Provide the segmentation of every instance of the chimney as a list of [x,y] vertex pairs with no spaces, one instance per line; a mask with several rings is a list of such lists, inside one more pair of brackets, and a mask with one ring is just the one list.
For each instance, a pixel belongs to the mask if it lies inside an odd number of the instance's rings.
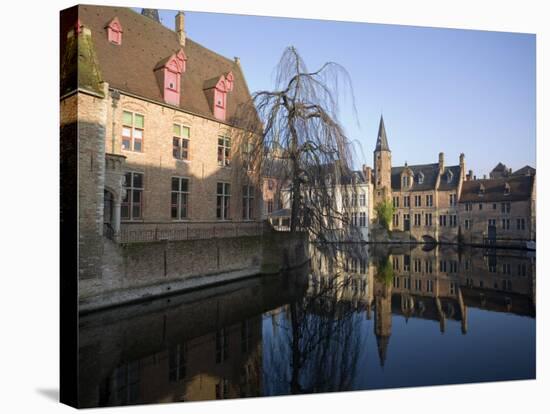
[[175,30],[178,37],[179,42],[182,47],[184,47],[186,42],[185,21],[185,15],[183,11],[180,11],[176,14],[175,19]]
[[470,181],[474,179],[473,172],[473,170],[469,170],[468,173],[467,177],[468,181]]
[[459,157],[459,161],[461,167],[462,166],[464,165],[465,158],[464,153],[461,153]]
[[235,63],[240,67],[240,58],[236,56],[234,58]]
[[366,182],[369,183],[371,182],[371,168],[368,166],[364,164],[363,163],[362,167]]
[[440,172],[443,172],[444,166],[444,154],[445,153],[441,152],[439,154],[439,168]]

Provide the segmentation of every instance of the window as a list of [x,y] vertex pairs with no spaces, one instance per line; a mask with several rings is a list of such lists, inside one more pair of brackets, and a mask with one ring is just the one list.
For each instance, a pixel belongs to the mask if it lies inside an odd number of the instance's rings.
[[228,335],[226,329],[222,328],[216,332],[216,363],[221,363],[226,360],[227,360],[228,356]]
[[472,207],[473,207],[471,203],[466,203],[465,206],[465,211],[472,211]]
[[216,395],[216,399],[225,399],[229,397],[229,382],[226,378],[221,378],[219,382],[216,384],[215,389]]
[[366,227],[366,213],[364,212],[360,212],[359,215],[359,223],[360,227]]
[[415,213],[414,216],[414,225],[417,226],[421,226],[421,214],[419,213]]
[[426,285],[427,292],[433,293],[433,280],[427,280],[427,287]]
[[527,276],[527,265],[524,263],[519,263],[517,267],[518,271],[517,269],[518,276],[524,277]]
[[172,177],[171,186],[171,218],[177,220],[182,220],[188,218],[189,194],[189,179],[180,177]]
[[434,273],[433,272],[433,266],[432,261],[428,260],[426,260],[425,263],[425,273],[430,274]]
[[414,272],[419,273],[421,272],[421,260],[419,259],[415,259],[414,262]]
[[418,182],[419,184],[423,184],[424,180],[424,175],[421,171],[418,176]]
[[185,346],[180,346],[182,345],[178,344],[174,347],[170,348],[169,353],[169,382],[178,382],[184,379],[186,374],[186,363]]
[[242,151],[243,157],[242,155],[243,161],[243,168],[247,171],[252,171],[253,163],[253,150],[254,152],[253,144],[250,142],[244,142]]
[[432,213],[426,213],[425,216],[425,226],[432,226]]
[[420,207],[421,205],[421,197],[420,195],[416,195],[414,198],[415,202],[415,207]]
[[457,225],[457,216],[455,215],[449,215],[449,226],[452,227],[456,227]]
[[492,206],[493,210],[496,210],[497,208],[497,204],[495,203],[494,202]]
[[394,196],[393,199],[393,206],[394,208],[398,208],[399,206],[399,198],[398,196]]
[[496,227],[496,219],[488,219],[488,228],[492,227]]
[[218,165],[223,166],[229,166],[231,157],[231,142],[230,138],[224,137],[218,137],[218,151],[217,155]]
[[511,273],[511,264],[509,263],[503,263],[502,266],[502,273],[508,275],[512,274]]
[[267,213],[270,214],[273,212],[274,205],[274,201],[273,199],[269,199],[267,202]]
[[393,266],[393,270],[397,270],[398,272],[399,268],[399,259],[398,257],[394,257],[392,258]]
[[404,196],[404,207],[410,207],[410,196]]
[[483,205],[484,204],[480,203],[479,203],[478,207],[479,205],[479,210],[483,210]]
[[447,216],[445,215],[440,215],[439,218],[439,225],[445,227],[447,224]]
[[399,225],[399,216],[396,214],[393,215],[393,221],[392,219],[393,225],[393,226],[397,228]]
[[410,255],[404,255],[404,271],[406,272],[410,272]]
[[440,260],[439,269],[440,272],[447,272],[447,262],[443,260]]
[[420,291],[422,290],[422,280],[420,279],[415,279],[415,290]]
[[449,261],[449,272],[452,273],[457,273],[458,269],[458,262],[454,260],[450,260],[452,261]]
[[358,225],[358,216],[356,212],[352,212],[354,213],[351,213],[351,225],[355,227]]
[[517,218],[516,220],[516,224],[517,230],[525,230],[526,228],[525,218]]
[[400,282],[399,277],[394,277],[393,280],[393,286],[394,288],[398,288],[400,287],[400,283],[398,282]]
[[510,228],[510,219],[504,219],[503,217],[502,222],[502,229],[505,230],[509,230]]
[[144,119],[143,115],[127,111],[123,111],[122,134],[122,149],[130,151],[143,152]]
[[217,219],[222,220],[228,220],[230,217],[230,183],[217,182]]
[[511,203],[507,202],[503,203],[501,203],[501,213],[505,214],[509,214],[511,210]]
[[458,288],[458,284],[455,282],[451,282],[450,285],[450,293],[453,295],[457,294]]
[[176,159],[185,160],[189,160],[189,144],[190,130],[188,127],[178,124],[173,124],[173,157]]
[[471,229],[472,225],[472,223],[470,219],[465,219],[464,224],[465,229],[467,229],[467,230]]
[[456,194],[450,194],[449,196],[449,200],[450,206],[456,206],[456,202],[457,198]]
[[433,206],[433,195],[426,195],[426,206],[431,207]]
[[129,172],[125,174],[125,182],[124,186],[126,190],[126,195],[121,204],[121,219],[126,220],[142,219],[143,189],[143,173]]
[[242,187],[242,218],[246,220],[252,220],[253,218],[254,192],[254,187],[250,186],[251,185],[247,185]]
[[366,195],[365,193],[361,193],[360,196],[359,200],[361,208],[362,207],[366,206]]
[[407,188],[409,185],[409,177],[407,176],[403,176],[402,179],[402,186],[403,188]]

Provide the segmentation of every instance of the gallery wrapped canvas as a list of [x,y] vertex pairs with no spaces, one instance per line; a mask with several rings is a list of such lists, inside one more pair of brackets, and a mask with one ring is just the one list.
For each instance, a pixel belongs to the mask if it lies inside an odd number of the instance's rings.
[[80,408],[286,395],[528,379],[535,379],[536,256],[535,35],[521,34],[104,6],[78,5],[60,12],[61,324],[61,402]]

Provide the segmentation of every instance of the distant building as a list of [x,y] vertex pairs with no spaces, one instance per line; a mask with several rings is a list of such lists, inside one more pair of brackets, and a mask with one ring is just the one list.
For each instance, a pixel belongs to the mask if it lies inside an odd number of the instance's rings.
[[527,166],[521,169],[525,175],[518,172],[511,174],[510,170],[499,168],[503,164],[499,163],[489,176],[498,178],[482,179],[472,179],[464,182],[460,196],[460,212],[463,240],[467,243],[502,242],[518,242],[536,239],[536,177],[534,169]]
[[395,211],[392,222],[392,229],[408,232],[418,240],[429,238],[439,241],[448,242],[457,242],[459,230],[458,223],[458,199],[465,176],[465,167],[464,154],[460,154],[458,165],[445,166],[444,154],[440,152],[438,163],[415,165],[408,165],[393,167],[391,161],[391,154],[383,118],[381,116],[376,146],[374,152],[374,205],[384,201],[392,201]]

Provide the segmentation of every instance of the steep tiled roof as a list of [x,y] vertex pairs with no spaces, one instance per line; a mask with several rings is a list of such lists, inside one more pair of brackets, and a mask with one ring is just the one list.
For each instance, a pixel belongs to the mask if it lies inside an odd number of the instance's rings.
[[[533,176],[513,176],[494,179],[481,179],[463,182],[460,198],[460,203],[469,202],[485,202],[514,201],[529,200],[531,195],[533,184]],[[505,194],[506,182],[510,190],[508,195]],[[483,186],[483,195],[480,195],[480,187]]]
[[517,170],[512,174],[513,176],[524,175],[535,175],[536,173],[536,169],[528,165],[525,166]]
[[[154,69],[159,63],[179,50],[180,44],[176,33],[150,18],[126,8],[102,6],[80,5],[63,14],[61,25],[61,56],[63,56],[66,42],[66,35],[78,18],[84,26],[91,30],[93,42],[103,80],[109,83],[109,86],[153,101],[164,102],[161,89],[155,76]],[[251,97],[239,64],[233,60],[226,58],[187,38],[184,51],[187,58],[186,70],[182,75],[181,96],[179,106],[182,110],[213,119],[213,115],[203,89],[206,81],[230,72],[234,74],[234,90],[227,95],[227,122],[231,124],[240,106],[250,102]],[[107,39],[106,25],[115,16],[119,18],[123,31],[121,45],[112,44]]]
[[[413,184],[407,191],[421,191],[434,190],[436,185],[439,172],[439,163],[432,163],[434,164],[413,165],[394,167],[391,170],[391,185],[393,191],[401,191],[401,174],[405,168],[411,169],[414,175]],[[449,190],[457,188],[460,175],[460,166],[449,166],[444,168],[444,171],[440,181],[439,190]],[[450,171],[451,173],[451,181],[447,182],[447,177]],[[422,184],[420,181],[421,174],[423,177]]]

